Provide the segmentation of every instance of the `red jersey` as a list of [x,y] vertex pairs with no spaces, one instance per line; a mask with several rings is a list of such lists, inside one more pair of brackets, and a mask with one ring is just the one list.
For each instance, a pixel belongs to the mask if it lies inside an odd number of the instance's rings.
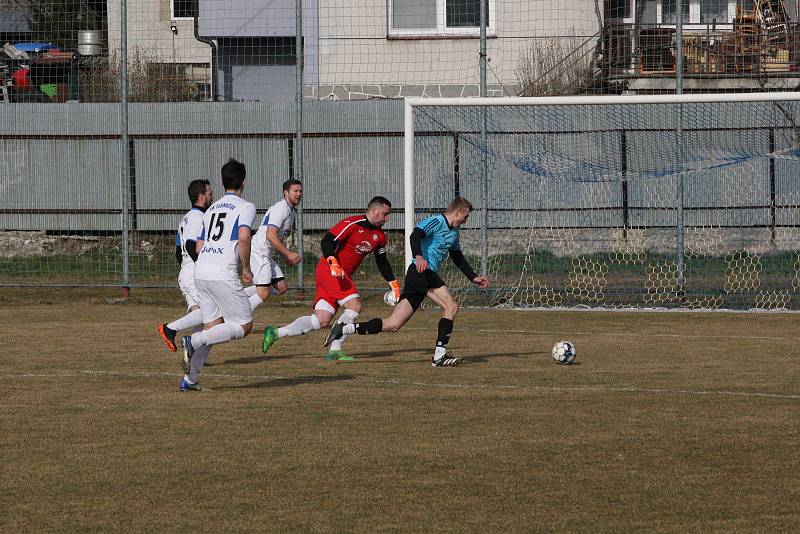
[[366,255],[385,248],[388,240],[384,231],[380,228],[373,227],[367,220],[364,214],[345,218],[332,227],[329,231],[334,237],[337,247],[335,255],[340,265],[347,274],[351,275],[358,267]]

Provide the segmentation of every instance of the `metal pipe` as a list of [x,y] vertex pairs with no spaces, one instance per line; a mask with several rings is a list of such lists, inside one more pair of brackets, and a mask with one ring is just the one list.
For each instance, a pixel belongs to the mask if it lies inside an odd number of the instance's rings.
[[123,297],[128,297],[130,289],[129,242],[129,203],[128,199],[130,184],[129,168],[130,162],[129,132],[128,85],[128,67],[127,40],[128,36],[127,25],[127,0],[121,0],[120,20],[121,24],[120,77],[121,91],[120,114],[120,127],[121,131],[120,140],[120,187],[122,238],[122,250],[123,268],[122,289]]
[[216,42],[212,39],[207,39],[199,36],[199,12],[195,14],[193,27],[194,29],[194,36],[196,40],[210,46],[211,50],[211,63],[210,67],[211,73],[211,101],[217,101],[218,94],[217,85],[217,51],[218,53]]
[[[482,195],[483,211],[481,237],[481,276],[487,276],[488,270],[488,246],[489,202],[489,187],[487,153],[487,107],[481,107],[481,130],[480,134],[482,150],[481,156]],[[486,35],[488,0],[479,1],[480,11],[480,96],[485,98],[487,94],[487,68]]]
[[[295,58],[296,64],[296,93],[295,97],[296,105],[296,140],[294,148],[294,171],[296,179],[303,181],[303,82],[304,78],[303,43],[303,0],[295,0],[296,18]],[[298,251],[300,257],[304,259],[304,241],[303,237],[304,219],[302,202],[297,208],[297,219]],[[304,291],[304,260],[298,264],[298,283],[300,291]]]

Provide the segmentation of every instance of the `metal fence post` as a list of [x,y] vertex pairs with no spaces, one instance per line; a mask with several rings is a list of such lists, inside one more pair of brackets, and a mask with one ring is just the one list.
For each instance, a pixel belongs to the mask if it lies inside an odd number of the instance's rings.
[[129,296],[130,288],[130,281],[129,216],[130,218],[128,196],[130,185],[130,178],[129,173],[130,159],[128,110],[128,65],[127,42],[127,0],[121,0],[121,16],[120,85],[121,92],[120,111],[120,189],[121,213],[122,251],[123,270],[122,277],[122,294],[125,299]]
[[[295,43],[296,79],[296,140],[294,150],[294,170],[296,179],[303,181],[303,70],[303,15],[302,11],[303,7],[302,0],[295,0],[296,16],[296,38]],[[302,202],[297,208],[298,252],[303,260],[304,260],[304,243],[303,239],[304,217]],[[304,291],[304,261],[302,261],[298,265],[298,283],[300,291]]]
[[[489,196],[487,150],[487,107],[481,107],[481,144],[483,148],[481,155],[481,165],[483,208],[481,260],[481,276],[488,276],[488,236],[489,214]],[[479,4],[480,14],[480,56],[479,60],[480,70],[480,96],[485,98],[487,94],[487,66],[486,37],[488,0],[481,0]]]

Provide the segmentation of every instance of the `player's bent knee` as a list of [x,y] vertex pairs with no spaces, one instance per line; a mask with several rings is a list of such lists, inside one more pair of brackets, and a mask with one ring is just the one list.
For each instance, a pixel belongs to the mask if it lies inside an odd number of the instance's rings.
[[229,328],[232,335],[232,339],[240,339],[246,336],[251,332],[253,323],[251,322],[240,326],[235,324],[229,323]]
[[459,306],[456,302],[452,302],[452,303],[445,306],[443,311],[444,316],[451,319],[455,318],[459,310]]

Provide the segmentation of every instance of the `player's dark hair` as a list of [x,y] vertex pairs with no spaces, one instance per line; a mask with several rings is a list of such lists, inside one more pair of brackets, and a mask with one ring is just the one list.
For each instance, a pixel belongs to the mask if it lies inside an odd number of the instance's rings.
[[192,181],[189,185],[187,191],[189,199],[192,205],[195,205],[200,195],[205,193],[207,188],[210,184],[210,180],[201,179],[197,179]]
[[473,204],[470,202],[461,196],[457,197],[451,202],[446,211],[451,213],[456,210],[468,210],[470,213],[473,209]]
[[374,196],[369,202],[367,208],[368,210],[375,206],[380,205],[384,205],[391,208],[392,206],[391,202],[386,198],[382,196]]
[[222,166],[221,173],[222,183],[226,190],[238,190],[242,188],[246,175],[246,170],[245,165],[231,157],[227,163]]
[[283,184],[282,189],[284,192],[288,192],[293,185],[301,185],[302,187],[302,182],[299,180],[293,178],[286,180]]

